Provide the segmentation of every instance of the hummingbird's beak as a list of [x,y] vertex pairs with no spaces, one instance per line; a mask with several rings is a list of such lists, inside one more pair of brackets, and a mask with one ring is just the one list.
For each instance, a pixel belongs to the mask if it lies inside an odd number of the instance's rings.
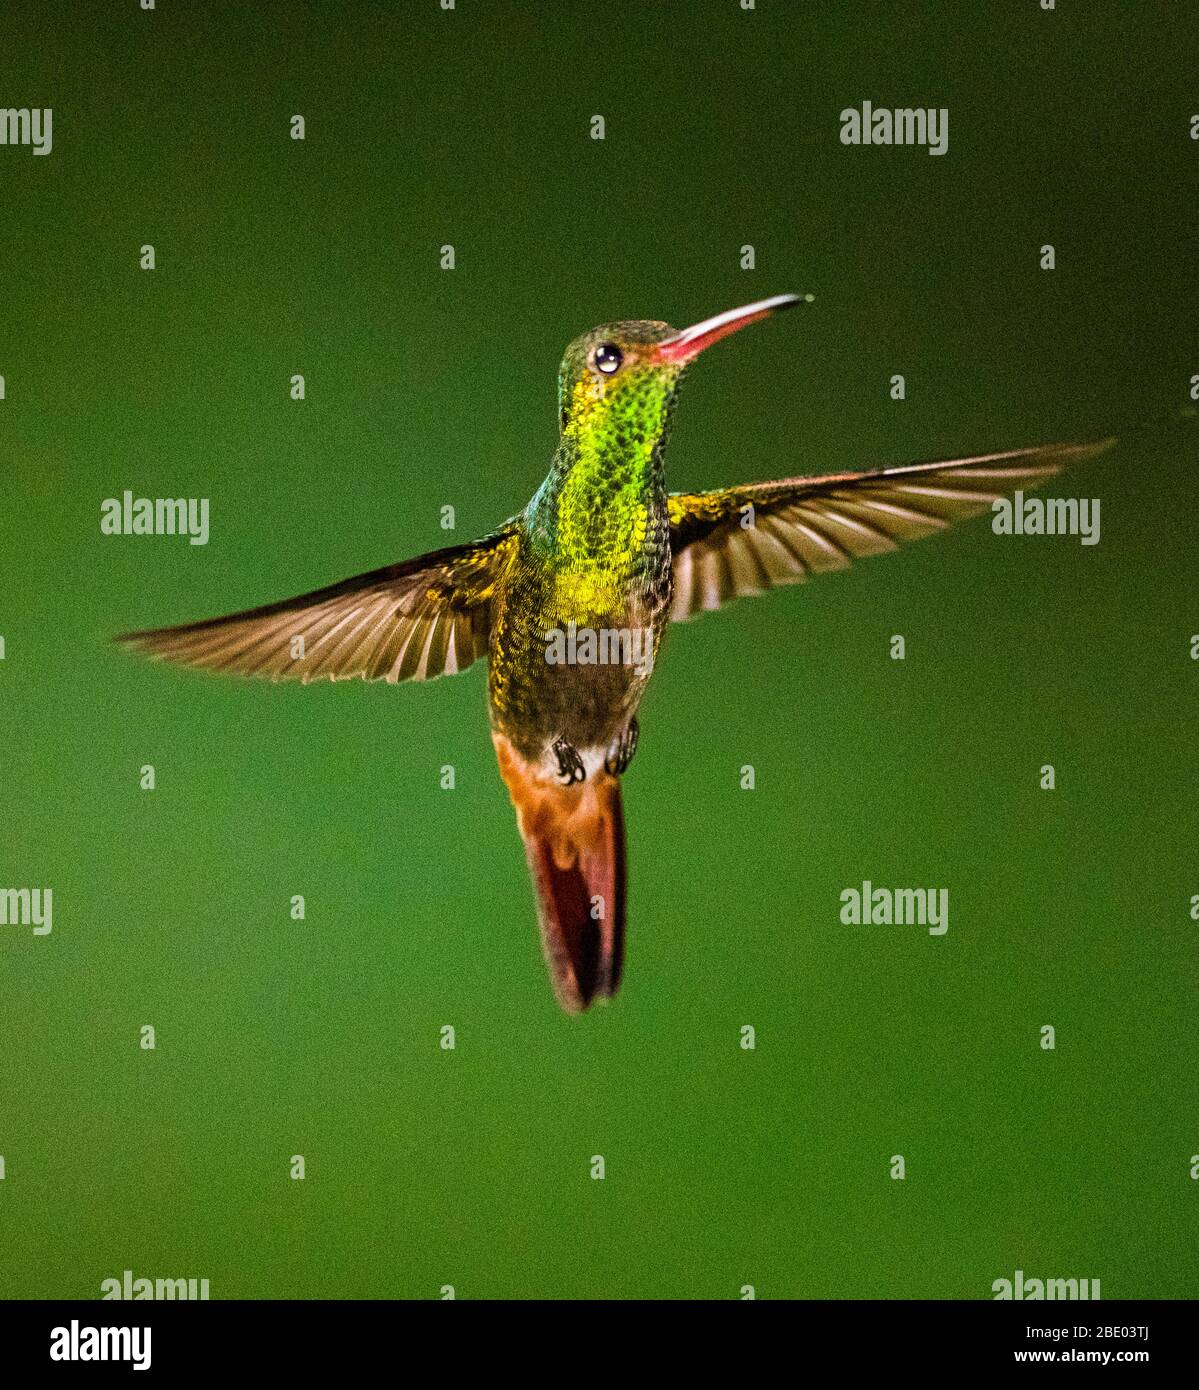
[[686,364],[718,340],[750,324],[765,318],[780,310],[805,302],[812,302],[815,296],[786,294],[764,299],[711,317],[681,331],[657,345],[654,355],[659,362],[677,365]]

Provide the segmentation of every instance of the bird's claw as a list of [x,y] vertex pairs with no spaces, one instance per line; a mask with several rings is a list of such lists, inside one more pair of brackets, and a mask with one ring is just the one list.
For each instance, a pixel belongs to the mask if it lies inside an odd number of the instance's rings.
[[609,748],[605,760],[605,770],[612,775],[622,775],[631,762],[637,747],[639,738],[639,723],[634,717]]
[[563,738],[558,738],[552,747],[558,763],[558,779],[565,787],[584,780],[586,776],[586,770],[580,755],[573,745]]

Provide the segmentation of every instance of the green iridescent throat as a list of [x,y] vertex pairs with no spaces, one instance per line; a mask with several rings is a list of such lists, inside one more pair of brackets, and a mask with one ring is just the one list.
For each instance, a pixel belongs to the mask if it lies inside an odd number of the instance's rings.
[[664,447],[668,436],[678,373],[642,367],[604,394],[592,394],[585,379],[574,386],[560,442],[549,474],[525,511],[529,537],[556,569],[608,575],[614,580],[630,578],[644,567],[646,545],[652,545],[657,528],[651,523],[665,505]]

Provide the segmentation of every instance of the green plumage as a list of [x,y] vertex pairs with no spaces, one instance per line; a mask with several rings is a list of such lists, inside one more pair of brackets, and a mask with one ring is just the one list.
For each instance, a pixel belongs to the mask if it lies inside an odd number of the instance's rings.
[[[516,522],[517,547],[493,628],[489,685],[493,727],[506,734],[522,755],[536,762],[557,737],[579,749],[604,748],[620,734],[634,714],[649,673],[622,663],[553,665],[546,662],[549,634],[571,628],[610,632],[637,629],[647,633],[655,654],[668,617],[671,581],[670,533],[663,454],[682,368],[641,358],[639,351],[667,339],[674,331],[664,323],[627,322],[603,326],[577,339],[566,351],[559,376],[560,441],[545,481]],[[610,381],[595,369],[594,354],[604,344],[617,344],[624,360]]]

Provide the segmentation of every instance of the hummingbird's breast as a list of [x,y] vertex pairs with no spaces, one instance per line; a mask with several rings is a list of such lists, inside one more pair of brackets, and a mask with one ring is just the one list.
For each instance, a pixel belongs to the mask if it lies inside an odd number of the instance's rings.
[[541,762],[556,741],[563,738],[578,750],[590,768],[631,721],[650,678],[668,616],[671,596],[670,534],[664,489],[644,491],[639,497],[617,488],[590,498],[557,533],[557,544],[548,546],[527,528],[494,615],[489,668],[489,700],[493,727],[506,734],[524,758]]

